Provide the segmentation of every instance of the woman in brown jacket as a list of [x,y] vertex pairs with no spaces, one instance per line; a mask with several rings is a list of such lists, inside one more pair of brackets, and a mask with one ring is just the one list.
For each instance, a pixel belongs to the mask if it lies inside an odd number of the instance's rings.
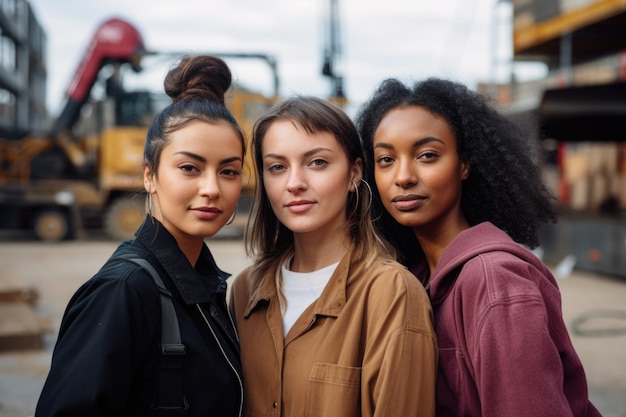
[[259,182],[246,242],[247,253],[255,256],[255,262],[235,280],[231,294],[231,305],[239,332],[244,380],[244,415],[249,416],[433,416],[435,379],[437,364],[437,344],[433,329],[431,308],[425,290],[415,277],[393,259],[393,253],[374,231],[370,217],[371,193],[362,177],[362,150],[355,126],[341,109],[323,100],[310,97],[295,97],[279,104],[256,123],[253,135],[254,155]]

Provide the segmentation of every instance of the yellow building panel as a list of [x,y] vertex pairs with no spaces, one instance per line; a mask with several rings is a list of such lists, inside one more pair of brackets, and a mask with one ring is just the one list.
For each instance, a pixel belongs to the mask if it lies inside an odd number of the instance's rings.
[[553,18],[531,25],[526,24],[514,27],[513,38],[514,53],[522,53],[526,50],[534,47],[543,43],[557,39],[563,34],[574,31],[626,11],[626,0],[600,0],[593,1],[586,5],[564,12]]

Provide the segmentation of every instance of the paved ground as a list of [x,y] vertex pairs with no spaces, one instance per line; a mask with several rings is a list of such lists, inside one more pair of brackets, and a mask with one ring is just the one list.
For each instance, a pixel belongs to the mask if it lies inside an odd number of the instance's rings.
[[[573,341],[586,369],[592,400],[606,417],[626,417],[626,280],[575,271],[570,276],[559,280],[563,298],[563,313],[570,330]],[[58,329],[65,305],[77,287],[94,273],[115,248],[117,243],[95,238],[80,241],[49,244],[25,240],[10,240],[5,237],[0,243],[0,273],[19,277],[25,285],[35,287],[41,296],[35,310],[38,314],[51,320],[54,329]],[[56,336],[54,332],[46,336],[46,348],[40,351],[16,352],[0,352],[0,417],[24,417],[33,415],[36,402],[49,368],[52,347]],[[209,240],[209,244],[220,266],[235,275],[248,264],[240,239],[223,238]]]

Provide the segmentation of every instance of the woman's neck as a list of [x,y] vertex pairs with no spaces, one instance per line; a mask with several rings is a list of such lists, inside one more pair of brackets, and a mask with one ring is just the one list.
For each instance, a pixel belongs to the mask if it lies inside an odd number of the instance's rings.
[[296,272],[308,272],[315,271],[335,263],[341,260],[349,250],[349,239],[346,233],[337,231],[337,233],[319,234],[298,234],[294,235],[294,256],[291,263],[290,270]]
[[200,255],[202,248],[202,243],[198,244],[197,240],[193,241],[187,240],[182,240],[177,239],[178,246],[192,266],[195,267]]
[[187,234],[178,229],[172,227],[162,220],[160,213],[157,208],[152,215],[154,219],[158,220],[161,224],[174,238],[179,248],[193,267],[195,266],[202,250],[204,243],[204,237]]
[[462,218],[457,221],[447,224],[446,227],[424,227],[414,228],[414,232],[417,238],[427,260],[430,272],[430,276],[432,277],[437,266],[444,251],[447,247],[456,237],[460,233],[470,227],[465,219]]

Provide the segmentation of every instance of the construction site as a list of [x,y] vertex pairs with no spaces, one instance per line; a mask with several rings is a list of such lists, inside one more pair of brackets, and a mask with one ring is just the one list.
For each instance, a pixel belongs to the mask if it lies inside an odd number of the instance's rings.
[[[147,64],[159,58],[173,60],[187,52],[155,50],[132,23],[118,16],[105,19],[94,30],[72,75],[60,113],[52,115],[46,106],[48,62],[46,31],[26,0],[0,1],[0,149],[0,417],[31,417],[50,364],[52,350],[66,303],[80,284],[93,275],[121,240],[130,238],[146,214],[141,168],[146,131],[154,116],[167,104],[164,93],[127,88],[124,74],[141,74]],[[591,399],[605,417],[626,417],[626,223],[626,1],[619,0],[494,0],[494,6],[511,8],[512,67],[517,62],[540,62],[548,69],[543,79],[521,82],[512,77],[505,83],[482,82],[477,89],[496,98],[504,113],[528,129],[529,139],[535,141],[545,181],[559,201],[559,221],[543,229],[539,256],[556,273],[563,296],[563,313],[588,375]],[[272,80],[271,94],[257,92],[235,83],[227,105],[249,137],[255,120],[281,99],[279,66],[276,57],[263,51],[249,53],[223,52],[213,53],[227,59],[255,60],[264,64]],[[246,156],[242,194],[236,223],[209,241],[221,268],[236,276],[248,263],[241,240],[256,182],[250,152]],[[334,63],[335,16],[330,16],[330,44],[320,66],[322,75],[331,79],[331,92],[325,98],[344,107],[348,101]]]

